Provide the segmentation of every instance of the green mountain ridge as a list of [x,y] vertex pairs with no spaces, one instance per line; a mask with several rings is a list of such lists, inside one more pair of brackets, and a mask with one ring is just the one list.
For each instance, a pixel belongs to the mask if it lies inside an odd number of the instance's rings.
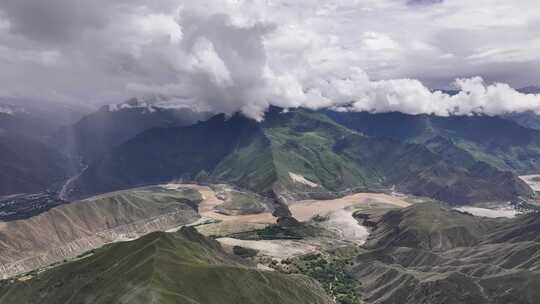
[[451,150],[452,153],[441,154],[450,162],[459,163],[465,159],[484,162],[500,170],[511,171],[517,174],[534,174],[540,172],[540,141],[540,131],[524,127],[512,121],[503,118],[478,115],[472,116],[458,116],[442,117],[430,115],[410,115],[396,112],[392,113],[343,112],[323,111],[335,121],[347,127],[370,136],[385,137],[407,142],[423,144],[438,150],[438,152]]
[[318,303],[330,304],[331,300],[325,294],[320,285],[313,280],[303,276],[286,275],[274,272],[260,271],[246,266],[239,260],[224,253],[219,244],[201,235],[192,228],[182,228],[179,232],[173,233],[154,232],[134,241],[108,245],[96,250],[88,257],[64,264],[39,274],[30,280],[13,282],[3,281],[0,285],[0,303],[38,303],[42,304],[55,303],[132,303],[184,303],[188,304],[220,303],[269,304],[280,303],[287,304]]
[[459,204],[473,201],[512,200],[520,196],[533,195],[528,186],[511,174],[500,171],[486,164],[475,162],[463,165],[447,160],[421,145],[374,137],[368,137],[339,125],[320,113],[302,109],[286,112],[272,107],[261,124],[237,114],[228,119],[223,115],[218,115],[205,122],[187,127],[149,130],[120,146],[104,158],[92,164],[75,183],[75,196],[83,196],[146,184],[152,184],[176,179],[231,183],[262,194],[282,196],[287,199],[312,198],[329,198],[356,191],[373,191],[395,187],[400,191]]

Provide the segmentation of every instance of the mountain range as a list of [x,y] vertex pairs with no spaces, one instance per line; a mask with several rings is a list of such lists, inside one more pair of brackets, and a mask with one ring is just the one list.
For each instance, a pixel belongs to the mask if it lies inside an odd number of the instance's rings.
[[[513,200],[521,196],[532,196],[531,190],[512,173],[489,163],[479,160],[460,150],[454,155],[448,155],[447,150],[442,147],[438,150],[424,142],[406,141],[381,134],[364,134],[345,127],[350,125],[342,121],[341,125],[329,119],[327,114],[301,109],[286,111],[273,107],[260,124],[238,114],[228,118],[223,115],[217,115],[207,121],[185,127],[148,130],[115,148],[103,158],[91,165],[74,184],[74,195],[79,197],[146,184],[159,183],[174,179],[181,179],[190,181],[227,182],[260,193],[292,198],[327,198],[354,191],[380,190],[394,187],[400,191],[420,196],[426,196],[456,204],[476,201]],[[406,132],[416,132],[416,124],[407,124]],[[484,138],[479,135],[471,139],[480,144],[485,143]],[[295,181],[294,175],[302,176],[308,183]],[[377,120],[378,116],[366,113]],[[483,123],[480,117],[478,125]],[[529,131],[536,136],[536,131]]]
[[3,152],[0,156],[0,195],[49,191],[56,191],[69,177],[73,176],[92,160],[99,158],[111,149],[143,131],[151,128],[189,125],[208,118],[209,114],[196,112],[186,109],[171,109],[151,106],[137,100],[133,99],[121,104],[101,107],[98,111],[88,114],[81,109],[55,105],[49,107],[43,104],[36,108],[28,101],[13,105],[6,100],[3,106],[0,99],[0,106],[6,110],[0,113],[0,148]]
[[[0,114],[0,275],[0,303],[280,303],[399,304],[535,303],[538,296],[540,257],[539,237],[540,217],[532,208],[537,194],[518,176],[540,172],[540,131],[533,127],[534,113],[526,123],[511,115],[498,117],[481,115],[445,117],[396,113],[354,113],[323,110],[270,108],[259,122],[240,114],[224,115],[167,107],[134,99],[121,104],[106,106],[61,125],[31,118],[33,114],[11,108]],[[481,217],[453,209],[463,205],[494,208],[512,208],[507,202],[524,203],[514,219]]]
[[[229,118],[219,114],[207,120],[211,114],[182,109],[163,108],[134,99],[115,106],[105,106],[75,123],[55,130],[35,124],[26,128],[24,116],[4,114],[0,122],[3,130],[2,143],[8,153],[2,156],[6,174],[15,178],[6,177],[2,194],[37,192],[60,187],[60,182],[84,166],[89,168],[70,186],[73,197],[84,197],[103,192],[175,179],[228,182],[261,193],[275,193],[289,198],[312,197],[334,197],[355,189],[385,190],[396,186],[399,191],[434,198],[453,203],[494,200],[514,200],[520,196],[529,197],[533,192],[514,175],[534,173],[540,168],[540,131],[525,127],[503,117],[474,116],[441,117],[426,115],[410,115],[399,113],[349,113],[300,109],[284,113],[283,109],[272,108],[260,124],[236,114]],[[304,177],[309,183],[293,182],[295,174]],[[32,157],[48,160],[40,164],[32,161]],[[501,185],[499,194],[488,185]],[[29,130],[47,130],[37,136]],[[377,149],[396,152],[378,154]],[[398,159],[408,159],[406,168]],[[403,176],[412,172],[415,179]],[[27,151],[36,151],[26,157]]]
[[532,174],[540,171],[540,132],[519,125],[504,118],[485,116],[456,116],[444,117],[428,115],[409,115],[397,112],[376,114],[364,112],[346,113],[328,111],[328,115],[337,122],[349,128],[370,136],[384,137],[406,142],[422,144],[444,156],[448,160],[460,164],[465,164],[480,160],[501,170],[510,171],[520,174]]

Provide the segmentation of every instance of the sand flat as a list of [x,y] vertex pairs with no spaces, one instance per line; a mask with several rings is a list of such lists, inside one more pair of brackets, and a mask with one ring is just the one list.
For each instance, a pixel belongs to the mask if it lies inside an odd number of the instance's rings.
[[[341,198],[326,200],[303,200],[292,203],[289,208],[293,216],[300,221],[306,221],[317,215],[323,215],[355,205],[360,204],[367,204],[373,202],[378,202],[387,204],[402,208],[410,205],[403,196],[398,196],[380,193],[355,193],[357,194],[348,195]],[[224,222],[234,222],[240,225],[243,223],[257,223],[272,224],[276,223],[276,219],[270,212],[266,212],[258,214],[240,215],[228,215],[217,213],[214,208],[224,202],[217,197],[214,191],[210,187],[206,186],[191,184],[168,184],[164,186],[169,189],[176,187],[186,187],[198,190],[202,194],[203,200],[199,205],[199,212],[201,216],[218,220]]]
[[227,215],[215,212],[215,207],[225,202],[218,198],[214,190],[207,186],[192,184],[168,184],[164,186],[170,189],[173,187],[182,187],[195,189],[202,195],[203,200],[199,205],[199,214],[203,217],[209,218],[225,222],[232,221],[239,223],[256,223],[275,224],[277,219],[269,212],[257,214],[241,215]]
[[[301,200],[288,206],[293,216],[300,221],[306,221],[319,214],[323,215],[338,210],[344,209],[352,205],[367,203],[375,201],[392,205],[403,208],[411,205],[401,197],[378,193],[358,193],[336,199],[328,200]],[[221,214],[214,211],[214,207],[224,202],[216,197],[214,192],[208,187],[200,186],[204,188],[199,188],[204,199],[199,208],[201,215],[223,221],[234,221],[240,223],[268,223],[272,224],[276,222],[276,218],[269,212],[247,215],[237,215],[233,216]]]
[[359,224],[357,220],[353,216],[353,212],[349,210],[340,209],[332,212],[328,215],[328,220],[322,223],[321,224],[328,230],[333,232],[337,234],[341,240],[344,240],[355,243],[359,245],[363,245],[366,241],[369,235],[370,231],[366,227]]
[[410,206],[410,203],[406,202],[403,197],[395,196],[379,193],[358,193],[331,200],[305,200],[296,202],[289,206],[290,209],[294,217],[300,221],[306,221],[318,214],[326,214],[338,210],[347,208],[347,207],[359,204],[369,203],[375,201],[392,205],[402,208]]
[[[360,205],[369,206],[374,203],[381,203],[402,208],[410,205],[403,196],[375,193],[357,193],[340,198],[329,200],[304,200],[295,202],[289,206],[292,215],[300,221],[307,221],[316,215],[328,215],[329,219],[325,224],[327,229],[334,232],[344,240],[358,244],[363,244],[370,232],[364,227],[358,224],[352,216],[351,210],[344,210],[349,207]],[[247,215],[226,215],[215,212],[215,207],[225,202],[217,197],[215,192],[211,187],[191,184],[169,184],[164,186],[170,189],[177,189],[181,187],[186,187],[198,190],[204,200],[199,205],[199,213],[204,218],[219,221],[212,223],[197,226],[198,231],[206,235],[224,235],[263,228],[270,224],[275,224],[277,220],[270,212]],[[221,244],[227,247],[239,246],[258,250],[262,255],[271,257],[279,260],[318,251],[320,246],[311,241],[293,240],[243,240],[227,237],[217,238]]]

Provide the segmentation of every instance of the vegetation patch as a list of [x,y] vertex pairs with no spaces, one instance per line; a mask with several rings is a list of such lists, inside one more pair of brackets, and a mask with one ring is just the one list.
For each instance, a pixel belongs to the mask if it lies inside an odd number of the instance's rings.
[[321,236],[325,233],[323,229],[309,224],[299,223],[298,225],[292,226],[281,226],[277,224],[266,226],[265,228],[244,232],[229,235],[229,237],[246,240],[278,240],[283,239],[298,240],[303,239],[309,237]]
[[360,283],[348,271],[347,267],[352,264],[351,259],[351,255],[340,256],[339,254],[333,254],[329,256],[319,253],[313,253],[298,257],[281,261],[282,266],[280,266],[285,272],[302,274],[311,277],[320,282],[327,293],[339,304],[358,304],[362,303],[357,293]]
[[285,228],[277,225],[271,225],[264,228],[256,231],[257,235],[262,239],[302,239],[303,237],[299,232],[292,229],[288,227]]
[[295,229],[288,227],[282,227],[278,225],[270,225],[262,229],[259,229],[251,231],[243,232],[231,235],[229,236],[234,238],[246,240],[264,240],[287,239],[293,239],[297,240],[305,238],[300,232]]
[[250,258],[254,257],[258,254],[258,250],[252,249],[239,246],[234,246],[233,249],[233,253],[238,256],[245,258]]

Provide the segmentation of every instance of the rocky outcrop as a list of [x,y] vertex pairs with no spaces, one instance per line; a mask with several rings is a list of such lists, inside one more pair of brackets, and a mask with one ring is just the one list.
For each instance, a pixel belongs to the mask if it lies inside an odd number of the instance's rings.
[[193,222],[199,218],[196,209],[196,205],[201,199],[200,194],[193,190],[169,190],[158,187],[147,187],[103,195],[66,205],[58,206],[38,215],[27,219],[5,222],[0,222],[0,274],[3,278],[48,265],[65,259],[74,257],[84,252],[111,242],[135,238],[153,231],[170,229]]

